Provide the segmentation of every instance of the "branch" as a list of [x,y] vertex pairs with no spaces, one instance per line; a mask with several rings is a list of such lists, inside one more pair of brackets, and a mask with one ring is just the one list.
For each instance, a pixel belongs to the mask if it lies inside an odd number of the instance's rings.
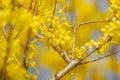
[[79,27],[85,25],[93,23],[98,23],[105,22],[109,22],[116,16],[113,16],[107,20],[97,20],[89,21],[81,23],[74,27],[73,24],[72,27],[74,28],[73,39],[72,52],[72,59],[74,59],[75,46],[76,40],[76,32]]
[[76,37],[76,30],[77,28],[73,26],[74,31],[73,32],[73,39],[72,52],[72,59],[74,59],[75,49]]
[[23,62],[22,63],[25,69],[28,69],[29,65],[28,67],[26,60],[27,62],[28,50],[29,43],[31,30],[30,28],[27,33],[27,37],[25,45],[23,46],[24,50]]
[[16,56],[14,55],[13,57],[15,60],[18,65],[19,63],[19,62]]
[[82,61],[91,55],[102,47],[107,43],[112,40],[112,37],[109,37],[105,42],[95,49],[83,58],[81,59],[77,59],[80,61]]
[[28,13],[32,8],[32,4],[33,0],[31,0],[30,4],[28,8]]
[[8,40],[8,36],[6,32],[6,25],[3,29],[3,33],[6,39],[7,40]]
[[76,28],[79,28],[81,26],[94,23],[99,23],[110,22],[111,20],[111,18],[107,20],[96,20],[83,22],[77,25],[76,24]]
[[64,13],[65,11],[65,17],[69,17],[67,15],[67,8],[66,10],[67,5],[67,1],[66,0],[64,1],[65,3],[65,8]]
[[79,62],[75,60],[71,61],[71,62],[67,67],[62,70],[64,71],[62,71],[56,75],[56,76],[51,79],[54,80],[58,80],[63,76],[69,72],[71,70],[77,66],[77,65],[90,63],[93,62],[106,58],[114,54],[116,54],[120,51],[117,51],[115,52],[105,56],[98,59],[92,60],[93,61],[88,61],[83,63],[79,63]]
[[53,17],[55,14],[55,12],[57,4],[57,0],[55,0],[55,2],[53,12]]
[[[8,47],[7,47],[5,52],[6,54],[3,60],[3,65],[2,63],[1,68],[0,75],[1,75],[0,79],[5,80],[7,80],[8,77],[6,69],[7,63],[7,61],[11,53],[10,54],[11,48],[10,47],[13,34],[14,28],[12,25],[8,24],[4,27],[5,32],[3,31],[4,34],[6,38]],[[8,28],[8,35],[6,32]],[[7,29],[6,30],[6,28],[7,28]]]
[[[69,63],[71,60],[68,56],[64,49],[63,49],[59,46],[61,49],[62,50],[57,49],[57,47],[53,46],[52,47],[57,53],[58,51],[58,53],[65,61],[65,62]],[[45,38],[41,35],[39,34],[35,36],[36,38],[40,39]]]
[[34,36],[38,39],[43,39],[44,38],[43,35],[37,34]]
[[[78,28],[84,25],[95,23],[102,23],[107,22],[111,22],[113,18],[116,18],[116,14],[118,10],[116,10],[113,12],[113,16],[106,20],[98,20],[88,21],[80,23],[77,25],[76,24],[76,28]],[[119,5],[118,4],[118,6],[119,6]]]
[[21,29],[18,33],[14,38],[15,39],[19,37],[17,36],[19,36],[23,29]]
[[66,61],[64,62],[70,63],[71,61],[71,60],[68,56],[66,52],[65,53],[64,49],[59,50],[59,48],[58,50],[55,46],[51,47],[60,54],[59,55]]
[[[89,54],[82,58],[82,59],[76,59],[76,60],[73,59],[68,65],[68,66],[67,66],[60,72],[53,77],[52,80],[58,80],[61,79],[66,74],[74,68],[79,65],[83,60],[92,55],[95,51],[99,50],[102,47],[107,43],[112,40],[112,37],[110,37],[102,44],[94,50],[91,52]],[[76,35],[76,31],[80,26],[87,25],[87,24],[91,24],[91,23],[102,23],[102,22],[111,22],[113,18],[116,18],[116,16],[113,16],[107,20],[93,20],[93,21],[87,21],[87,22],[83,22],[83,23],[81,23],[75,26],[75,28],[74,28],[74,35],[73,36],[72,58],[74,58],[74,49],[75,49],[75,35]],[[105,57],[110,56],[110,55],[105,56],[100,59],[106,58]],[[94,60],[89,62],[93,62],[98,60]],[[114,15],[117,13],[115,12]],[[88,61],[87,63],[89,63]],[[111,54],[112,55],[112,54]]]
[[[55,0],[53,11],[52,15],[54,16],[55,14],[57,4],[57,0]],[[53,23],[51,19],[50,28],[52,28],[52,25]]]
[[107,43],[112,40],[112,37],[109,37],[108,40],[107,40],[101,45],[90,53],[83,58],[81,60],[80,58],[75,60],[73,60],[69,63],[67,67],[65,67],[62,71],[57,74],[55,74],[57,75],[53,77],[52,80],[59,80],[60,79],[66,74],[74,68],[79,65],[80,65],[81,62],[92,54],[97,50],[98,50]]
[[34,15],[37,7],[37,0],[35,0],[35,2],[33,8],[32,14]]
[[61,72],[57,73],[51,80],[59,80],[60,79],[67,74],[67,73],[78,65],[78,62],[76,60],[72,60],[68,65],[68,66],[64,68]]
[[[66,61],[64,62],[70,63],[71,60],[68,56],[64,49],[63,50],[61,46],[58,46],[62,49],[60,50],[58,50],[57,47],[53,46],[52,47],[57,53],[58,51],[58,54]],[[45,37],[43,35],[37,34],[34,36],[38,39],[43,39]]]
[[109,54],[100,58],[89,61],[87,61],[79,64],[85,64],[95,62],[97,61],[108,57],[118,53],[120,51],[116,51],[116,52]]
[[[57,47],[53,46],[52,47],[57,53],[58,51],[58,53],[65,61],[65,62],[69,63],[71,60],[68,56],[64,49],[63,49],[59,46],[61,49],[62,50],[57,49]],[[45,38],[41,35],[40,34],[36,35],[36,38],[40,39]]]

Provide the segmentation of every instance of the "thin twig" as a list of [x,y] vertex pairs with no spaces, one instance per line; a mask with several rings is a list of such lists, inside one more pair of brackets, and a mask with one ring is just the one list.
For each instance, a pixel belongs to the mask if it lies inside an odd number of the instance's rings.
[[7,36],[6,38],[8,47],[6,49],[6,55],[3,61],[3,64],[2,64],[0,73],[1,77],[0,79],[5,80],[7,80],[8,77],[6,69],[7,61],[10,55],[10,50],[11,52],[10,46],[13,34],[13,31],[14,29],[12,25],[9,24],[5,26],[8,28],[8,33],[7,35],[6,30],[5,28],[5,32]]
[[13,56],[17,64],[19,64],[19,62],[16,56],[15,55]]
[[90,53],[88,55],[81,59],[72,60],[64,69],[55,76],[54,76],[52,80],[58,80],[64,76],[66,75],[64,74],[66,74],[74,68],[79,65],[80,65],[81,62],[85,59],[91,55],[97,50],[98,50],[102,47],[107,43],[110,41],[111,41],[112,37],[108,37],[110,38],[107,40],[101,45]]
[[84,58],[78,60],[82,61],[93,54],[95,52],[100,49],[102,48],[100,47],[102,47],[107,43],[112,40],[112,37],[109,37],[105,42],[98,47],[94,49],[94,50],[84,57]]
[[55,14],[57,4],[57,0],[55,0],[53,11],[53,17]]
[[116,52],[109,54],[100,58],[89,61],[83,62],[84,63],[81,62],[80,64],[85,64],[95,62],[102,59],[106,58],[110,56],[118,53],[120,51],[116,51]]
[[67,8],[66,10],[67,5],[67,1],[65,0],[65,7],[64,11],[65,13],[65,17],[69,17],[67,15]]
[[71,61],[67,54],[64,50],[65,49],[58,50],[60,49],[56,49],[58,48],[54,46],[52,48],[59,53],[59,55],[66,61],[64,62],[70,63]]
[[29,6],[28,10],[29,12],[32,8],[32,4],[33,0],[31,0],[30,6]]
[[76,32],[79,27],[85,25],[93,23],[97,23],[106,22],[110,22],[114,17],[113,16],[107,20],[97,20],[89,21],[81,23],[76,26],[74,26],[72,25],[74,31],[73,32],[73,39],[72,52],[72,59],[74,59],[74,55],[75,53],[74,54],[75,50],[76,37]]
[[[56,49],[58,48],[56,46],[52,46],[53,49],[57,52],[58,52],[58,53],[65,61],[65,62],[69,63],[71,60],[68,56],[65,50],[60,46],[59,45],[60,49]],[[37,33],[36,38],[41,39],[45,38],[41,35],[39,34],[38,34]]]
[[22,31],[22,28],[18,33],[14,38],[14,39],[18,38],[18,37]]
[[[57,4],[57,0],[55,0],[53,11],[52,16],[56,16],[55,15]],[[52,28],[52,25],[53,23],[51,19],[50,28]],[[53,20],[53,17],[52,18]]]
[[74,27],[73,28],[74,32],[73,30],[73,39],[72,52],[72,59],[74,59],[75,49],[76,37],[76,29],[78,28]]
[[69,64],[71,62],[71,60],[68,56],[64,49],[63,50],[62,48],[61,53],[63,53],[64,58],[66,59]]
[[35,14],[37,6],[37,0],[35,0],[32,12],[33,16]]
[[39,34],[37,34],[34,36],[38,39],[43,39],[44,38],[43,35]]
[[77,25],[76,24],[76,28],[79,28],[81,26],[94,23],[101,23],[110,22],[111,20],[111,18],[107,20],[96,20],[83,22]]
[[80,23],[77,25],[76,24],[76,28],[78,28],[85,25],[95,23],[100,23],[111,22],[113,18],[116,18],[116,14],[118,10],[116,10],[113,12],[113,16],[106,20],[96,20],[88,21]]
[[8,37],[8,36],[6,32],[6,25],[3,29],[3,33],[7,41]]
[[23,62],[22,62],[25,69],[28,69],[30,67],[28,66],[26,60],[27,62],[28,50],[28,49],[30,38],[31,29],[29,29],[27,33],[27,37],[26,42],[23,48],[24,48],[24,51]]

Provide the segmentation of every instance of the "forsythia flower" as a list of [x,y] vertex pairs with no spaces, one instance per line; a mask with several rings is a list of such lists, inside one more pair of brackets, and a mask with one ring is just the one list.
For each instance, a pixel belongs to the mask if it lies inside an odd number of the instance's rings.
[[86,47],[87,45],[91,51],[92,47],[96,46],[97,44],[98,43],[93,40],[89,41],[91,42],[86,43]]
[[75,54],[76,54],[78,58],[82,58],[85,53],[85,47],[83,46],[79,48],[75,48]]

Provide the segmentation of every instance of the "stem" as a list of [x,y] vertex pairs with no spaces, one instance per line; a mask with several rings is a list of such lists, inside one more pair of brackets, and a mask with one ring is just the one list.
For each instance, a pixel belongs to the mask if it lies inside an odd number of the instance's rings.
[[35,0],[35,2],[33,8],[32,14],[35,15],[36,10],[37,6],[37,0]]
[[66,74],[74,68],[78,66],[78,64],[79,66],[81,62],[92,54],[97,50],[98,50],[107,43],[112,40],[112,37],[108,37],[110,38],[107,40],[101,45],[90,53],[82,59],[79,59],[73,60],[68,64],[69,65],[65,67],[62,71],[57,74],[55,74],[57,75],[53,77],[52,80],[58,80],[62,78],[64,75],[65,77],[65,73]]
[[73,39],[72,52],[72,59],[74,59],[75,49],[76,37],[76,29],[78,28],[74,27],[72,28],[74,28],[73,35]]
[[110,54],[97,59],[96,59],[89,61],[87,61],[79,64],[85,64],[95,62],[102,59],[106,58],[110,56],[118,53],[120,51],[116,51],[116,52]]
[[23,48],[24,48],[24,52],[23,61],[23,65],[25,69],[28,69],[29,65],[28,67],[26,60],[27,62],[28,50],[28,49],[30,38],[31,29],[29,29],[27,33],[27,39]]
[[[4,26],[7,28],[3,30],[3,32],[5,35],[7,42],[7,46],[6,53],[3,63],[0,73],[1,77],[0,76],[0,80],[8,80],[8,77],[6,67],[7,65],[7,61],[9,57],[11,49],[10,50],[11,45],[11,41],[13,37],[13,35],[12,35],[14,30],[13,26],[9,25]],[[6,32],[8,28],[8,35]]]
[[67,67],[62,70],[62,71],[55,75],[56,76],[51,79],[53,80],[59,80],[60,79],[70,71],[79,64],[78,63],[76,60],[72,60],[68,65]]
[[65,62],[70,63],[71,61],[71,60],[68,56],[66,52],[65,53],[64,49],[61,48],[61,50],[57,49],[57,47],[53,46],[52,48],[59,53],[59,55],[63,58]]
[[76,28],[78,28],[85,25],[95,23],[101,23],[110,22],[111,20],[111,18],[107,20],[98,20],[88,21],[80,23],[77,25],[76,24]]
[[[53,11],[52,15],[55,16],[55,13],[57,4],[57,0],[55,0]],[[52,28],[52,25],[53,23],[51,19],[50,28]],[[53,20],[53,17],[52,18]]]
[[81,59],[78,60],[81,61],[82,61],[91,55],[98,50],[107,43],[112,40],[112,37],[109,37],[105,42],[95,49],[83,58]]
[[30,5],[28,9],[29,12],[32,8],[32,4],[33,0],[31,0]]

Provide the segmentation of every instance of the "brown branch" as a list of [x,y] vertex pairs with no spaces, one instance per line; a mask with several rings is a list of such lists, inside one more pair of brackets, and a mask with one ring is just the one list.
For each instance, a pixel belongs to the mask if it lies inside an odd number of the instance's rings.
[[58,52],[61,57],[66,61],[64,62],[70,63],[71,61],[67,54],[64,50],[65,49],[57,49],[57,47],[53,46],[52,48],[57,52]]
[[3,29],[3,34],[7,41],[8,37],[8,36],[6,32],[6,25]]
[[77,28],[73,26],[73,39],[72,52],[72,59],[74,59],[75,50],[76,38],[76,30]]
[[[55,13],[57,4],[57,0],[55,0],[53,11],[52,16],[55,16]],[[52,28],[52,25],[53,23],[51,19],[50,28]],[[52,18],[53,20],[53,17]]]
[[116,52],[109,54],[100,58],[89,61],[83,62],[84,63],[81,62],[80,64],[85,64],[95,62],[97,61],[108,57],[118,53],[120,51],[116,51]]
[[37,0],[35,0],[35,1],[32,12],[33,16],[35,14],[37,6]]
[[[116,16],[113,16],[107,20],[97,20],[89,21],[81,23],[76,26],[73,26],[72,24],[73,30],[74,28],[73,35],[73,39],[72,52],[72,59],[74,59],[74,53],[76,40],[76,32],[79,27],[85,25],[95,23],[108,22],[109,22]],[[86,55],[86,57],[87,57],[87,56]]]
[[[69,63],[71,61],[64,49],[61,48],[61,50],[59,50],[54,46],[51,47],[55,50],[55,51],[59,53],[59,54],[65,61],[65,62]],[[54,16],[55,14],[57,4],[57,0],[55,0],[53,11],[52,15]],[[52,28],[52,22],[51,20],[50,28]],[[41,38],[39,39],[43,38],[40,36],[36,36],[39,37]]]
[[43,39],[45,37],[41,36],[43,35],[37,34],[34,36],[38,39]]
[[29,29],[27,33],[27,37],[24,47],[23,45],[24,51],[23,62],[22,63],[25,69],[28,69],[30,67],[28,66],[26,60],[27,62],[28,50],[28,49],[30,38],[31,29]]
[[[7,61],[10,55],[10,51],[11,51],[10,47],[13,34],[14,29],[12,25],[8,24],[4,27],[6,28],[5,30],[5,34],[7,37],[6,36],[7,44],[8,45],[6,49],[6,54],[4,59],[3,62],[0,73],[1,77],[0,78],[2,80],[7,80],[8,78],[7,72],[6,69]],[[8,29],[8,35],[6,32]]]
[[80,61],[82,61],[91,55],[102,47],[107,43],[112,40],[112,37],[108,37],[108,39],[102,44],[91,52],[83,58],[81,59],[77,59]]
[[57,4],[57,0],[55,0],[55,2],[53,10],[53,17],[55,14]]
[[[58,54],[66,61],[64,62],[70,63],[71,61],[71,60],[68,56],[64,49],[63,50],[61,46],[58,46],[62,49],[57,49],[57,47],[53,46],[52,47],[57,53],[58,51]],[[38,34],[37,33],[36,38],[40,39],[44,38],[42,35]]]
[[83,22],[77,25],[76,24],[76,28],[78,28],[84,25],[95,23],[101,23],[110,22],[111,20],[111,18],[107,20],[96,20]]
[[32,8],[32,4],[33,0],[31,0],[30,7],[29,5],[28,10],[29,12]]
[[65,17],[67,17],[68,19],[67,12],[67,8],[66,10],[67,6],[67,1],[66,0],[64,1],[65,3],[65,7],[64,11],[65,13]]
[[64,68],[61,72],[57,73],[51,80],[58,80],[62,78],[64,75],[65,77],[65,73],[66,74],[78,65],[78,62],[76,60],[72,60],[68,65],[68,66]]
[[[82,26],[94,23],[100,23],[111,22],[113,18],[116,18],[116,15],[118,10],[117,9],[113,12],[113,16],[106,20],[98,20],[88,21],[80,23],[77,25],[76,24],[76,28],[78,28]],[[118,6],[119,6],[119,5],[118,4]]]
[[14,38],[14,39],[18,38],[18,37],[22,31],[22,28],[18,33]]
[[62,48],[61,53],[63,53],[64,58],[66,59],[69,64],[71,62],[71,60],[68,56],[64,49],[63,50]]
[[16,56],[14,55],[13,57],[15,60],[18,65],[19,63],[19,62]]
[[91,55],[96,51],[98,50],[107,43],[112,40],[112,37],[109,37],[104,43],[90,53],[88,55],[81,59],[72,60],[64,69],[51,79],[54,80],[58,80],[62,78],[64,76],[70,71],[77,66],[85,59]]
[[[77,66],[85,59],[90,56],[95,52],[105,45],[107,43],[112,40],[112,37],[109,37],[106,41],[94,50],[87,55],[81,59],[77,59],[75,61],[74,59],[67,65],[69,66],[67,66],[60,72],[53,77],[52,80],[59,80],[60,79],[66,74],[70,71]],[[72,51],[72,57],[73,55],[75,46],[74,42],[75,44],[75,37],[76,31],[79,27],[85,25],[95,23],[100,23],[111,22],[113,18],[117,18],[115,17],[117,16],[113,16],[107,20],[96,20],[84,22],[79,24],[75,26],[76,30],[75,29],[74,32],[73,42],[74,40]],[[111,55],[113,54],[111,54],[106,56],[105,56],[100,59],[102,59]],[[89,61],[91,62],[98,61],[96,60],[92,60],[94,61]],[[115,11],[114,15],[117,13]],[[88,61],[87,63],[89,63]]]

